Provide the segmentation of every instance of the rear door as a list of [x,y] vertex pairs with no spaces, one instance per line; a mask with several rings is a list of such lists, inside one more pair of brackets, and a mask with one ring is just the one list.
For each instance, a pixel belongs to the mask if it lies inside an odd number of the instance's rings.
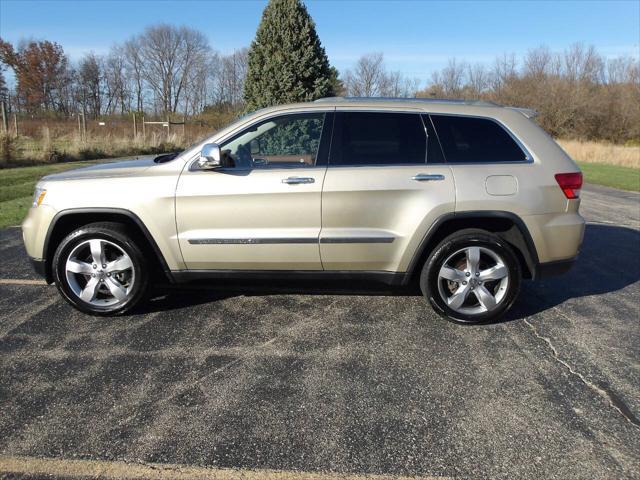
[[426,125],[419,112],[369,111],[353,111],[337,109],[328,167],[322,193],[322,228],[320,236],[320,251],[323,268],[327,270],[346,270],[402,272],[406,270],[415,251],[432,223],[442,214],[455,211],[455,191],[450,168],[443,163],[443,156],[431,126]]

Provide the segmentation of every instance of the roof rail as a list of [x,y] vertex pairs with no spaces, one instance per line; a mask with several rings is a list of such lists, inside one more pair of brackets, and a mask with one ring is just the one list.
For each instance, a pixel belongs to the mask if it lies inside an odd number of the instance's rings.
[[537,117],[540,113],[535,110],[526,108],[512,107],[506,107],[506,108],[517,111],[529,119]]
[[494,102],[479,100],[449,99],[443,98],[416,98],[394,97],[325,97],[315,100],[316,103],[329,102],[352,102],[365,101],[370,102],[381,101],[394,101],[428,103],[443,103],[469,105],[501,107],[503,106]]

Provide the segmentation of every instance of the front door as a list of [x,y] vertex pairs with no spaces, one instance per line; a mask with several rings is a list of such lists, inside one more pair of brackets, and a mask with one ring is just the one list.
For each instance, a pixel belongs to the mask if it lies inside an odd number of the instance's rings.
[[444,163],[441,150],[432,127],[424,122],[419,113],[343,111],[337,108],[329,164],[325,178],[322,199],[322,227],[320,239],[321,259],[325,270],[349,270],[403,272],[407,270],[414,253],[431,225],[441,215],[455,210],[455,190],[451,169]]
[[325,124],[332,126],[332,113],[310,112],[275,116],[255,123],[221,145],[225,167],[207,171],[186,167],[179,180],[176,193],[176,219],[179,242],[185,264],[189,270],[321,270],[318,241],[321,224],[321,194],[326,165],[326,155],[324,145],[330,136],[330,128],[322,130]]

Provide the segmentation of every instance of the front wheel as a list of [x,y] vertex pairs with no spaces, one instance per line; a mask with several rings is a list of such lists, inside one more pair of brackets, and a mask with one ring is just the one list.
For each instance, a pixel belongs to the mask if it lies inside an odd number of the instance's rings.
[[437,312],[448,319],[458,323],[480,323],[497,319],[509,310],[515,301],[519,292],[521,277],[520,265],[510,246],[499,237],[483,230],[475,229],[468,229],[453,234],[444,239],[429,257],[421,273],[420,284],[422,292]]
[[125,225],[109,222],[103,222],[86,225],[69,234],[58,247],[53,258],[53,270],[55,282],[61,294],[69,303],[82,312],[101,316],[121,314],[131,309],[145,296],[149,284],[147,264],[141,251],[127,231]]

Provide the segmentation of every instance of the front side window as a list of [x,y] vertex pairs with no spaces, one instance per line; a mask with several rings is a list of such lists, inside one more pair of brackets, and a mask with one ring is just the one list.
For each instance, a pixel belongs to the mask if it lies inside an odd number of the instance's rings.
[[408,113],[397,113],[339,112],[336,116],[329,164],[334,165],[348,165],[352,166],[365,165],[424,164],[426,157],[426,136],[424,126],[420,115]]
[[483,163],[506,162],[521,162],[527,160],[525,153],[506,130],[493,120],[473,117],[441,115],[430,115],[434,125],[448,163]]
[[221,146],[224,166],[242,169],[294,167],[311,167],[315,165],[323,129],[325,113],[306,113],[286,115],[271,118],[253,125]]

